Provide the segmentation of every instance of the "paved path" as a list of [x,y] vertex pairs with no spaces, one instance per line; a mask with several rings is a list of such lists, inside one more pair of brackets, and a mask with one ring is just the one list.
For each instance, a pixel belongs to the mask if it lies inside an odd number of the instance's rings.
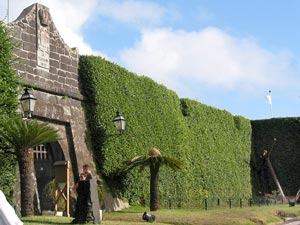
[[300,219],[289,219],[284,223],[280,225],[300,225]]

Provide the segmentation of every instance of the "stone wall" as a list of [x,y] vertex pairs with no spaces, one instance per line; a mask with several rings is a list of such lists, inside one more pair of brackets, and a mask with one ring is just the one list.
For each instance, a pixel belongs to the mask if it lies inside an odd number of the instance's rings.
[[16,44],[15,54],[19,59],[15,67],[25,83],[32,85],[37,88],[42,89],[51,93],[69,96],[78,99],[82,99],[78,85],[78,75],[77,71],[78,67],[78,50],[75,48],[69,48],[60,36],[52,20],[48,8],[39,4],[34,4],[23,10],[23,11],[17,19],[11,23],[13,38]]
[[80,93],[77,73],[79,56],[76,48],[70,49],[64,42],[60,36],[53,22],[48,8],[37,3],[25,8],[18,18],[10,24],[12,34],[12,38],[16,45],[14,52],[18,59],[14,67],[21,78],[24,85],[31,87],[31,91],[37,99],[33,117],[41,121],[45,121],[56,127],[64,139],[59,142],[63,151],[66,160],[70,160],[73,173],[76,178],[81,170],[82,165],[89,164],[93,167],[92,155],[88,149],[86,141],[86,128],[85,115],[82,106],[82,101],[83,97]]

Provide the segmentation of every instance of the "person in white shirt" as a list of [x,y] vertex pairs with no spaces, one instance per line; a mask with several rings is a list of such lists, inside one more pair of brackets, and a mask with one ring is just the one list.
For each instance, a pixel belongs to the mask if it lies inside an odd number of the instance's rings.
[[18,217],[16,214],[14,209],[9,203],[6,199],[6,198],[3,192],[0,189],[0,224],[3,225],[23,225],[23,223]]

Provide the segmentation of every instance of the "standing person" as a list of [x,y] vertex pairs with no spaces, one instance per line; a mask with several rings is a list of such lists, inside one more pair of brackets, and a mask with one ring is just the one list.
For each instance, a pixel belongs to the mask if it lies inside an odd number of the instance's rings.
[[0,189],[0,224],[7,225],[23,225],[23,223],[18,217],[16,214],[14,209],[13,208],[6,199],[6,198],[3,192]]
[[86,165],[83,165],[83,172],[86,176],[87,181],[88,179],[92,179],[91,169],[89,165],[88,164],[84,164]]
[[75,213],[75,218],[72,222],[73,224],[80,223],[78,224],[93,222],[95,221],[95,218],[93,214],[91,196],[90,184],[89,180],[91,180],[92,179],[91,170],[89,165],[85,164],[83,167],[83,171],[80,175],[80,179],[78,183],[79,184],[76,184],[77,197]]

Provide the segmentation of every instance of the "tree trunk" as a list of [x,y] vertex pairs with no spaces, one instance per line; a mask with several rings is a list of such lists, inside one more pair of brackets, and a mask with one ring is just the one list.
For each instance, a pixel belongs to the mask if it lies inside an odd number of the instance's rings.
[[21,198],[21,215],[24,216],[30,216],[34,215],[34,182],[32,174],[34,172],[34,168],[33,153],[32,149],[19,149],[17,152],[17,157],[19,166],[20,176]]
[[159,209],[160,205],[159,192],[158,188],[159,174],[159,166],[154,167],[152,164],[150,167],[150,209],[151,211],[155,211]]

